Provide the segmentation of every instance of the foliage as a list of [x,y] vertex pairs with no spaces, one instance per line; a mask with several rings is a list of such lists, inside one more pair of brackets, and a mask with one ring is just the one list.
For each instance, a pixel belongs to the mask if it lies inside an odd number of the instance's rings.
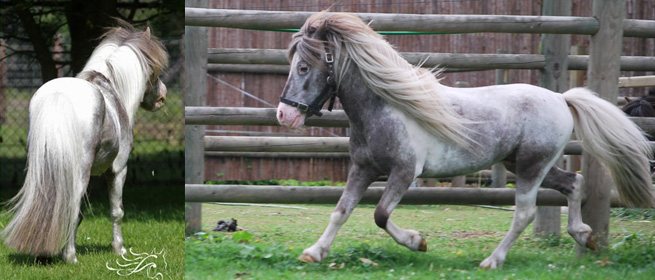
[[205,184],[222,185],[270,185],[293,186],[345,186],[345,182],[335,182],[327,180],[315,181],[311,181],[301,182],[297,180],[293,179],[267,179],[269,180],[248,181],[230,180],[210,181],[206,181]]
[[[158,35],[179,37],[183,32],[182,26],[183,16],[181,8],[183,3],[179,0],[169,1],[162,1],[138,0],[134,1],[118,0],[84,1],[22,1],[4,0],[2,4],[3,31],[0,35],[3,40],[3,44],[8,50],[8,55],[20,55],[38,60],[41,67],[41,75],[44,82],[58,76],[57,69],[70,66],[67,76],[78,73],[82,68],[106,27],[113,26],[114,18],[119,18],[143,29],[147,25],[153,25],[154,32]],[[15,49],[22,42],[26,42],[32,45],[31,50]],[[61,44],[61,49],[57,50],[54,44]]]
[[624,208],[612,208],[611,211],[612,215],[619,218],[630,219],[644,220],[651,221],[655,220],[655,209],[644,209]]

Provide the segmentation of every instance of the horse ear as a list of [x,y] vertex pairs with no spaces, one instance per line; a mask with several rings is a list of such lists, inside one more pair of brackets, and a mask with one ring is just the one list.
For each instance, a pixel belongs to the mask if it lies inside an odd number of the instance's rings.
[[151,38],[151,34],[150,27],[148,26],[145,31],[144,34],[145,38],[149,40]]
[[313,38],[316,39],[321,40],[325,40],[328,29],[328,27],[327,20],[325,20],[314,30],[313,34],[314,32]]
[[625,96],[627,97],[624,97],[627,103],[631,102],[632,101],[629,97]]

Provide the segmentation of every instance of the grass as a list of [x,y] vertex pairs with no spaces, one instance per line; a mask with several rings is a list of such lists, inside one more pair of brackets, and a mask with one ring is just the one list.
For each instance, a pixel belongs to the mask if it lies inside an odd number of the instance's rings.
[[226,206],[203,204],[203,229],[210,231],[219,219],[236,218],[240,226],[252,236],[248,238],[241,234],[219,232],[204,234],[186,240],[185,253],[186,279],[360,279],[653,279],[655,275],[655,228],[652,221],[612,217],[610,244],[615,246],[602,254],[590,254],[577,259],[574,241],[564,231],[561,239],[533,237],[530,226],[512,248],[502,269],[491,271],[479,270],[476,266],[494,250],[509,228],[513,212],[462,206],[399,206],[392,215],[393,221],[401,227],[419,229],[428,242],[428,253],[414,252],[398,245],[382,230],[376,227],[373,221],[374,206],[363,205],[357,208],[339,233],[328,258],[320,263],[305,264],[296,260],[304,248],[311,246],[318,238],[327,224],[334,205],[295,205],[307,209],[293,209],[249,206]]
[[[128,278],[118,275],[116,271],[109,270],[106,266],[107,262],[110,267],[117,268],[116,260],[123,264],[128,263],[114,254],[110,244],[112,239],[112,226],[110,220],[107,189],[92,189],[89,194],[90,207],[86,204],[83,211],[85,218],[78,229],[77,246],[78,264],[68,264],[63,262],[59,256],[55,257],[50,265],[38,264],[34,257],[21,254],[0,245],[0,279],[147,279],[147,269],[132,275]],[[131,248],[134,253],[160,253],[158,259],[150,258],[157,266],[151,275],[161,271],[163,278],[157,279],[182,279],[184,275],[184,250],[181,238],[184,232],[183,211],[179,199],[183,196],[183,189],[178,186],[166,185],[162,186],[124,188],[123,200],[125,211],[122,230],[126,248]],[[4,228],[10,217],[3,208],[0,217],[0,228]],[[12,195],[2,192],[2,200],[6,199]]]

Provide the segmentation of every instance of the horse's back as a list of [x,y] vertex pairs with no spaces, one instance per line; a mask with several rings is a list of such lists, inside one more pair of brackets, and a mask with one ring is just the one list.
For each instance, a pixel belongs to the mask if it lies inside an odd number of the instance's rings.
[[79,160],[90,166],[94,159],[93,155],[105,117],[105,103],[102,95],[93,84],[81,79],[73,78],[58,78],[47,82],[38,89],[30,101],[29,113],[30,119],[29,134],[52,139],[68,139],[69,144],[80,150],[82,156]]
[[[573,121],[565,101],[560,94],[538,87],[526,84],[514,84],[472,88],[457,88],[443,87],[441,92],[448,97],[450,104],[454,106],[457,112],[470,121],[468,133],[469,137],[475,141],[474,152],[449,144],[438,144],[438,139],[434,142],[427,141],[428,145],[420,145],[422,149],[427,150],[424,156],[419,156],[420,160],[425,159],[424,168],[424,175],[432,176],[455,175],[466,173],[483,168],[495,162],[503,160],[522,149],[537,149],[556,152],[568,141],[573,127]],[[427,136],[422,138],[432,138]]]
[[51,108],[55,111],[68,109],[73,111],[79,126],[94,126],[93,122],[104,115],[104,101],[101,94],[94,85],[84,80],[75,78],[58,78],[47,82],[38,89],[30,101],[30,115],[49,106],[54,106],[55,103],[70,105],[70,108]]

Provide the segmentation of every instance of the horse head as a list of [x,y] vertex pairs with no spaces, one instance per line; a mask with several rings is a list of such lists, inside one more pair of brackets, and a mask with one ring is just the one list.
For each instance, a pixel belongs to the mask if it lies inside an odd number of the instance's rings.
[[163,82],[156,76],[150,79],[155,81],[150,81],[146,90],[144,94],[143,99],[140,104],[140,107],[148,111],[156,111],[163,107],[164,103],[167,93],[167,88]]
[[326,13],[319,13],[309,18],[299,32],[295,34],[289,48],[288,57],[291,66],[289,76],[281,97],[277,112],[278,121],[283,125],[293,128],[297,128],[303,125],[306,118],[313,115],[322,116],[321,110],[326,101],[331,100],[328,110],[331,110],[335,99],[337,87],[337,74],[335,70],[338,58],[339,46],[338,34],[334,27],[334,17],[325,17]]

